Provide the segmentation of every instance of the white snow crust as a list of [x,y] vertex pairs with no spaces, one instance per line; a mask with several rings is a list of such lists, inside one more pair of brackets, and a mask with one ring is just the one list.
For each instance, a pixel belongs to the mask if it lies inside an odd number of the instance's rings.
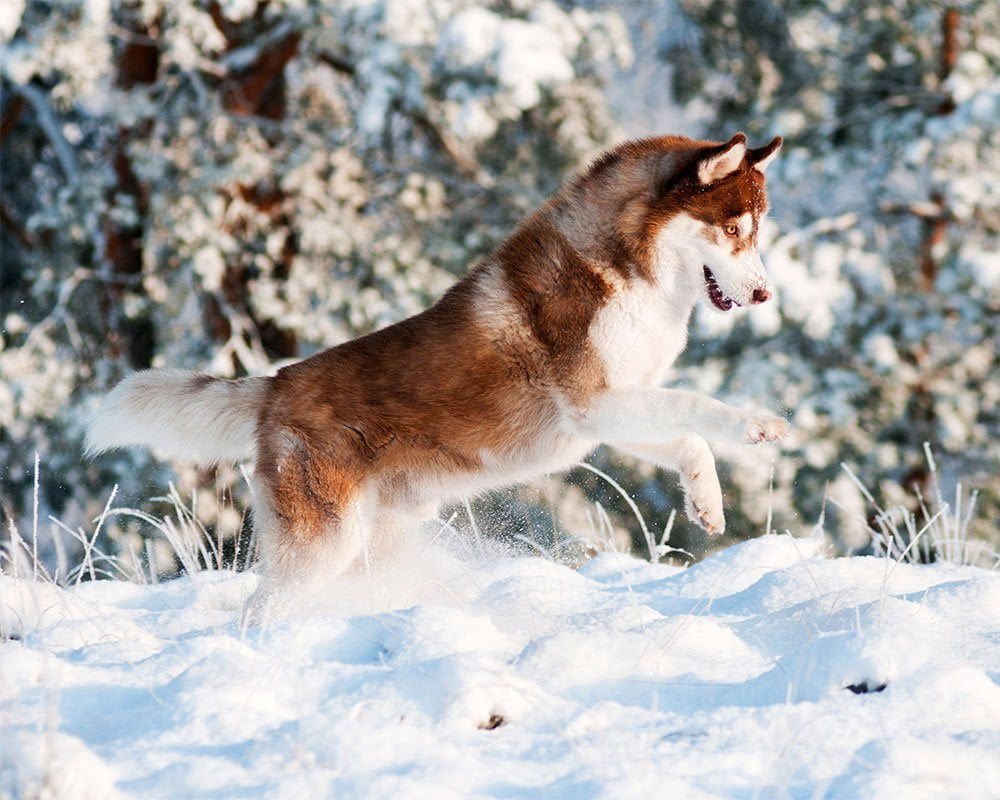
[[[28,578],[0,577],[0,797],[401,798],[543,797],[548,798],[733,797],[986,798],[1000,788],[1000,574],[946,564],[916,566],[867,557],[827,559],[818,540],[770,535],[729,548],[686,570],[603,553],[578,571],[541,558],[461,557],[426,544],[386,574],[348,580],[262,627],[240,630],[238,607],[257,581],[250,573],[203,572],[155,586],[103,580],[65,589]],[[856,694],[844,687],[862,685],[885,690]]]

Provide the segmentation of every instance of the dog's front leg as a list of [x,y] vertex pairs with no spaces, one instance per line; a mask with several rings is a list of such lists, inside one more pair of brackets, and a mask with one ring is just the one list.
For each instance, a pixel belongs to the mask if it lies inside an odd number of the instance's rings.
[[705,439],[695,434],[689,434],[678,439],[659,444],[618,444],[618,448],[637,457],[678,473],[685,498],[685,510],[689,518],[710,534],[715,535],[721,534],[725,528],[722,494],[713,455]]
[[631,387],[609,390],[593,398],[586,407],[572,409],[564,416],[565,424],[575,435],[613,445],[621,443],[659,444],[694,433],[709,440],[749,444],[778,441],[787,434],[788,426],[783,418],[736,408],[709,397],[688,391],[658,388]]

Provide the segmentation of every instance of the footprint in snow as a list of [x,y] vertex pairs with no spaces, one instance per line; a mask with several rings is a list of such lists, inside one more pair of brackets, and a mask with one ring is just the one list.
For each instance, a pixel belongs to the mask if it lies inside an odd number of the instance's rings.
[[888,683],[863,680],[859,682],[850,684],[843,688],[850,691],[855,694],[859,694],[876,693],[881,692],[886,689]]

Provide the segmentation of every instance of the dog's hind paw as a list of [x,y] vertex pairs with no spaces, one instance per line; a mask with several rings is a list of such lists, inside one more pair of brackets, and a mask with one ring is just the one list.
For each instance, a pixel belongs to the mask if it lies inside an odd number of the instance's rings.
[[784,419],[770,415],[756,414],[749,417],[745,426],[745,439],[747,443],[755,444],[779,441],[787,435],[789,429],[788,422]]

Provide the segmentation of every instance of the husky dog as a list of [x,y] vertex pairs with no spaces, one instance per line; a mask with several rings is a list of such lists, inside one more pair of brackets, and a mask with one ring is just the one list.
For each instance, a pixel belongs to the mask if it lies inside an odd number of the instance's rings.
[[704,301],[719,312],[765,302],[771,297],[757,247],[758,226],[767,209],[764,170],[782,145],[780,137],[754,150],[741,133],[723,143],[667,136],[625,143],[605,153],[525,220],[497,249],[423,313],[283,368],[274,376],[231,380],[161,368],[130,375],[110,393],[88,429],[89,453],[138,444],[199,463],[254,460],[253,522],[261,548],[264,597],[274,588],[344,573],[364,555],[388,554],[405,529],[435,515],[439,502],[564,469],[602,442],[679,473],[689,517],[712,535],[724,531],[722,495],[709,440],[752,444],[779,440],[788,432],[785,419],[734,407],[689,391],[660,388],[667,371],[686,344],[688,322],[695,304]]

